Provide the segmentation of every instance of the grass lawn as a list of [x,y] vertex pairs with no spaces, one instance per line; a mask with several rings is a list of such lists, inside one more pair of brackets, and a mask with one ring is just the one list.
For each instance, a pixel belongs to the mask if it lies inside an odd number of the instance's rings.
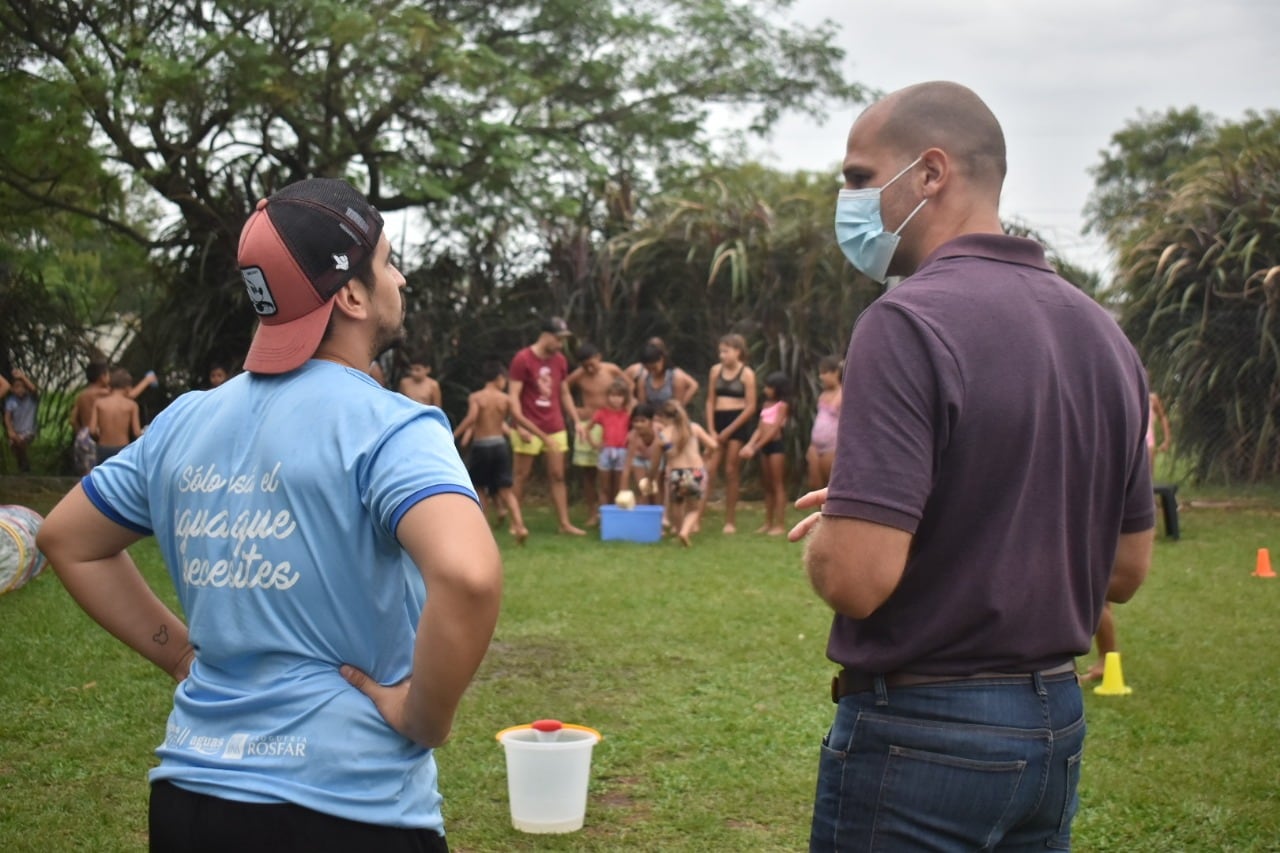
[[[806,586],[796,545],[747,533],[725,538],[714,511],[692,549],[557,537],[550,514],[538,507],[528,514],[534,537],[520,549],[501,533],[507,576],[505,605],[493,647],[461,710],[453,740],[438,753],[451,848],[457,851],[556,850],[799,850],[805,847],[819,740],[832,716],[827,687],[833,668],[823,657],[829,613]],[[1224,506],[1215,494],[1213,504],[1183,508],[1181,542],[1159,541],[1151,578],[1132,603],[1116,608],[1128,697],[1085,696],[1090,729],[1074,848],[1083,851],[1280,851],[1280,685],[1273,642],[1280,633],[1280,581],[1251,578],[1257,548],[1270,547],[1280,563],[1280,503],[1271,494]],[[146,844],[146,772],[162,734],[172,688],[166,678],[92,624],[48,573],[0,601],[0,845],[5,851],[139,850]],[[590,725],[606,735],[594,754],[586,827],[564,836],[527,836],[509,827],[504,760],[495,731],[544,716]],[[154,545],[148,540],[133,550],[142,569],[169,600],[173,599]],[[749,506],[739,526],[750,531],[760,520],[759,506]],[[29,500],[43,512],[56,496],[56,490]],[[15,500],[0,480],[0,503]]]

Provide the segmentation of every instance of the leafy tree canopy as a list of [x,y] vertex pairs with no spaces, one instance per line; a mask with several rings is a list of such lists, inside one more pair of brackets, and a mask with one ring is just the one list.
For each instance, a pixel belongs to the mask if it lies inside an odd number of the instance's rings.
[[147,323],[152,345],[191,369],[222,346],[242,353],[251,323],[235,272],[235,238],[252,203],[288,182],[312,176],[349,177],[384,211],[423,209],[432,226],[425,241],[482,232],[487,237],[541,218],[576,216],[609,177],[640,187],[666,164],[708,155],[707,110],[716,104],[736,107],[757,131],[768,128],[784,109],[816,111],[864,96],[861,87],[843,82],[833,24],[789,25],[779,15],[790,3],[681,0],[621,3],[610,0],[367,0],[301,0],[287,4],[263,0],[127,0],[119,3],[11,0],[0,11],[8,45],[3,99],[24,101],[20,146],[4,153],[0,221],[32,222],[51,209],[96,222],[150,250],[168,296],[157,308],[166,323]]
[[1135,223],[1135,209],[1144,202],[1160,202],[1167,198],[1170,190],[1169,179],[1179,170],[1200,157],[1215,134],[1216,118],[1193,106],[1181,110],[1172,108],[1162,113],[1139,112],[1139,117],[1127,122],[1124,128],[1112,135],[1109,147],[1099,152],[1101,161],[1089,170],[1096,184],[1085,207],[1086,231],[1103,235],[1116,250]]

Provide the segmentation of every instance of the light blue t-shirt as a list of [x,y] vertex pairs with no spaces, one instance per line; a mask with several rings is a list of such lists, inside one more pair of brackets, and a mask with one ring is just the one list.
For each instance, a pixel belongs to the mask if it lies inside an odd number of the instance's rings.
[[241,374],[213,391],[192,392],[179,398],[154,420],[142,438],[86,476],[83,485],[91,501],[112,520],[140,532],[155,534],[186,616],[196,657],[188,678],[177,687],[158,766],[149,775],[197,792],[242,802],[290,802],[331,815],[386,826],[443,829],[433,754],[392,731],[370,700],[340,677],[338,666],[348,662],[388,685],[410,675],[416,625],[427,594],[420,572],[395,539],[403,513],[420,501],[445,492],[475,496],[442,412],[383,389],[364,373],[316,359],[282,376]]
[[36,419],[38,408],[38,398],[29,392],[26,396],[20,396],[16,394],[11,394],[4,400],[4,411],[10,414],[16,432],[20,435],[33,435],[37,432]]

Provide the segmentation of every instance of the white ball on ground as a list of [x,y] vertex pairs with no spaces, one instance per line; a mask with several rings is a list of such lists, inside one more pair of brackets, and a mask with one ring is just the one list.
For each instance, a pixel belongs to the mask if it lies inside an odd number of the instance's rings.
[[620,490],[615,497],[615,504],[619,507],[628,510],[633,509],[636,504],[636,499],[634,493],[630,490]]

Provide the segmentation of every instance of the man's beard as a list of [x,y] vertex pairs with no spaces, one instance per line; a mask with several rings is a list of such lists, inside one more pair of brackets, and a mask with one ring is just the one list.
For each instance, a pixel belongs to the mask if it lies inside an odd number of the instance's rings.
[[407,335],[404,323],[404,314],[395,326],[379,326],[374,343],[373,359],[376,359],[384,353],[403,344]]

